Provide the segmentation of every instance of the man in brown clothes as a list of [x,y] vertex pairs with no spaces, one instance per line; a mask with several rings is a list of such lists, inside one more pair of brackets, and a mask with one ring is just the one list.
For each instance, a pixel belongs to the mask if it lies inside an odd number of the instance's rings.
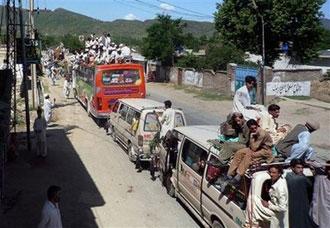
[[263,160],[269,163],[273,161],[273,157],[271,148],[273,143],[271,136],[264,130],[260,128],[258,124],[254,119],[251,119],[246,122],[250,132],[250,138],[248,144],[249,147],[241,149],[236,152],[232,161],[229,168],[227,175],[227,180],[231,180],[229,182],[225,182],[222,188],[224,191],[224,189],[228,183],[232,183],[233,185],[237,185],[244,174],[251,164],[259,162]]

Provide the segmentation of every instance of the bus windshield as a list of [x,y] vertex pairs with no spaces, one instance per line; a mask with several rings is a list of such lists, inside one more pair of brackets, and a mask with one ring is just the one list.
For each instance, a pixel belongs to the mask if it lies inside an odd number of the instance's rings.
[[137,84],[137,82],[140,78],[139,71],[138,69],[127,69],[123,70],[119,69],[120,70],[107,70],[102,72],[102,83],[105,85],[128,85]]

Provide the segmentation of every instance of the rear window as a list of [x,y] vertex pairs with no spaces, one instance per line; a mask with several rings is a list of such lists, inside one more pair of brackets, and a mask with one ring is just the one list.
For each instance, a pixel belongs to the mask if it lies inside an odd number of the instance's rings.
[[158,115],[157,117],[156,113],[148,113],[145,118],[144,131],[149,132],[155,132],[160,131],[160,124],[158,119]]
[[139,70],[131,69],[127,69],[129,70],[113,70],[103,71],[102,76],[102,83],[105,85],[117,85],[130,84],[134,84],[140,79]]

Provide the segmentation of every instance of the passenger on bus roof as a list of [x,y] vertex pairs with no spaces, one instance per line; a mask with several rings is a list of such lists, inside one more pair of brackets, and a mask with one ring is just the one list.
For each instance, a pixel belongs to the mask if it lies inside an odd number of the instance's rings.
[[251,164],[258,163],[264,161],[271,163],[274,159],[271,148],[273,144],[272,140],[269,134],[264,130],[260,128],[256,120],[250,119],[252,120],[247,121],[247,127],[249,128],[250,134],[248,145],[248,147],[241,149],[236,152],[228,170],[227,177],[228,180],[222,185],[222,190],[224,190],[227,184],[230,183],[234,185],[238,185],[242,176],[244,175],[246,171],[250,166]]

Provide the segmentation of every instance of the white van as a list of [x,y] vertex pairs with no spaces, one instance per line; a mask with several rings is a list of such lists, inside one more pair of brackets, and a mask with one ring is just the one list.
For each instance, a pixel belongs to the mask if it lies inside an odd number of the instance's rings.
[[[241,227],[245,224],[247,200],[249,194],[253,193],[253,197],[261,197],[262,185],[270,177],[267,171],[269,165],[262,165],[249,175],[245,175],[242,179],[239,187],[235,188],[232,186],[228,185],[225,190],[221,193],[221,183],[220,179],[223,173],[227,173],[228,165],[222,164],[219,158],[219,151],[216,147],[215,141],[218,137],[218,126],[188,126],[174,129],[174,134],[178,139],[178,149],[175,159],[168,159],[175,162],[170,181],[164,181],[165,185],[171,184],[167,188],[169,194],[180,199],[200,221],[206,227],[213,227],[228,228]],[[310,169],[304,169],[305,175],[312,176]],[[167,152],[163,150],[161,153],[163,157],[168,157]],[[199,165],[202,161],[204,162],[204,166]],[[285,174],[291,169],[285,169]],[[284,169],[289,165],[284,164]]]
[[[141,161],[150,161],[150,152],[149,143],[154,137],[156,133],[160,131],[161,125],[158,117],[161,116],[165,109],[164,104],[150,99],[138,98],[128,98],[126,99],[118,99],[114,105],[109,119],[111,132],[114,140],[117,141],[127,148],[130,161],[131,160],[136,162],[138,154]],[[181,110],[175,110],[175,117],[173,123],[173,128],[179,126],[184,126],[186,122],[185,118]]]

